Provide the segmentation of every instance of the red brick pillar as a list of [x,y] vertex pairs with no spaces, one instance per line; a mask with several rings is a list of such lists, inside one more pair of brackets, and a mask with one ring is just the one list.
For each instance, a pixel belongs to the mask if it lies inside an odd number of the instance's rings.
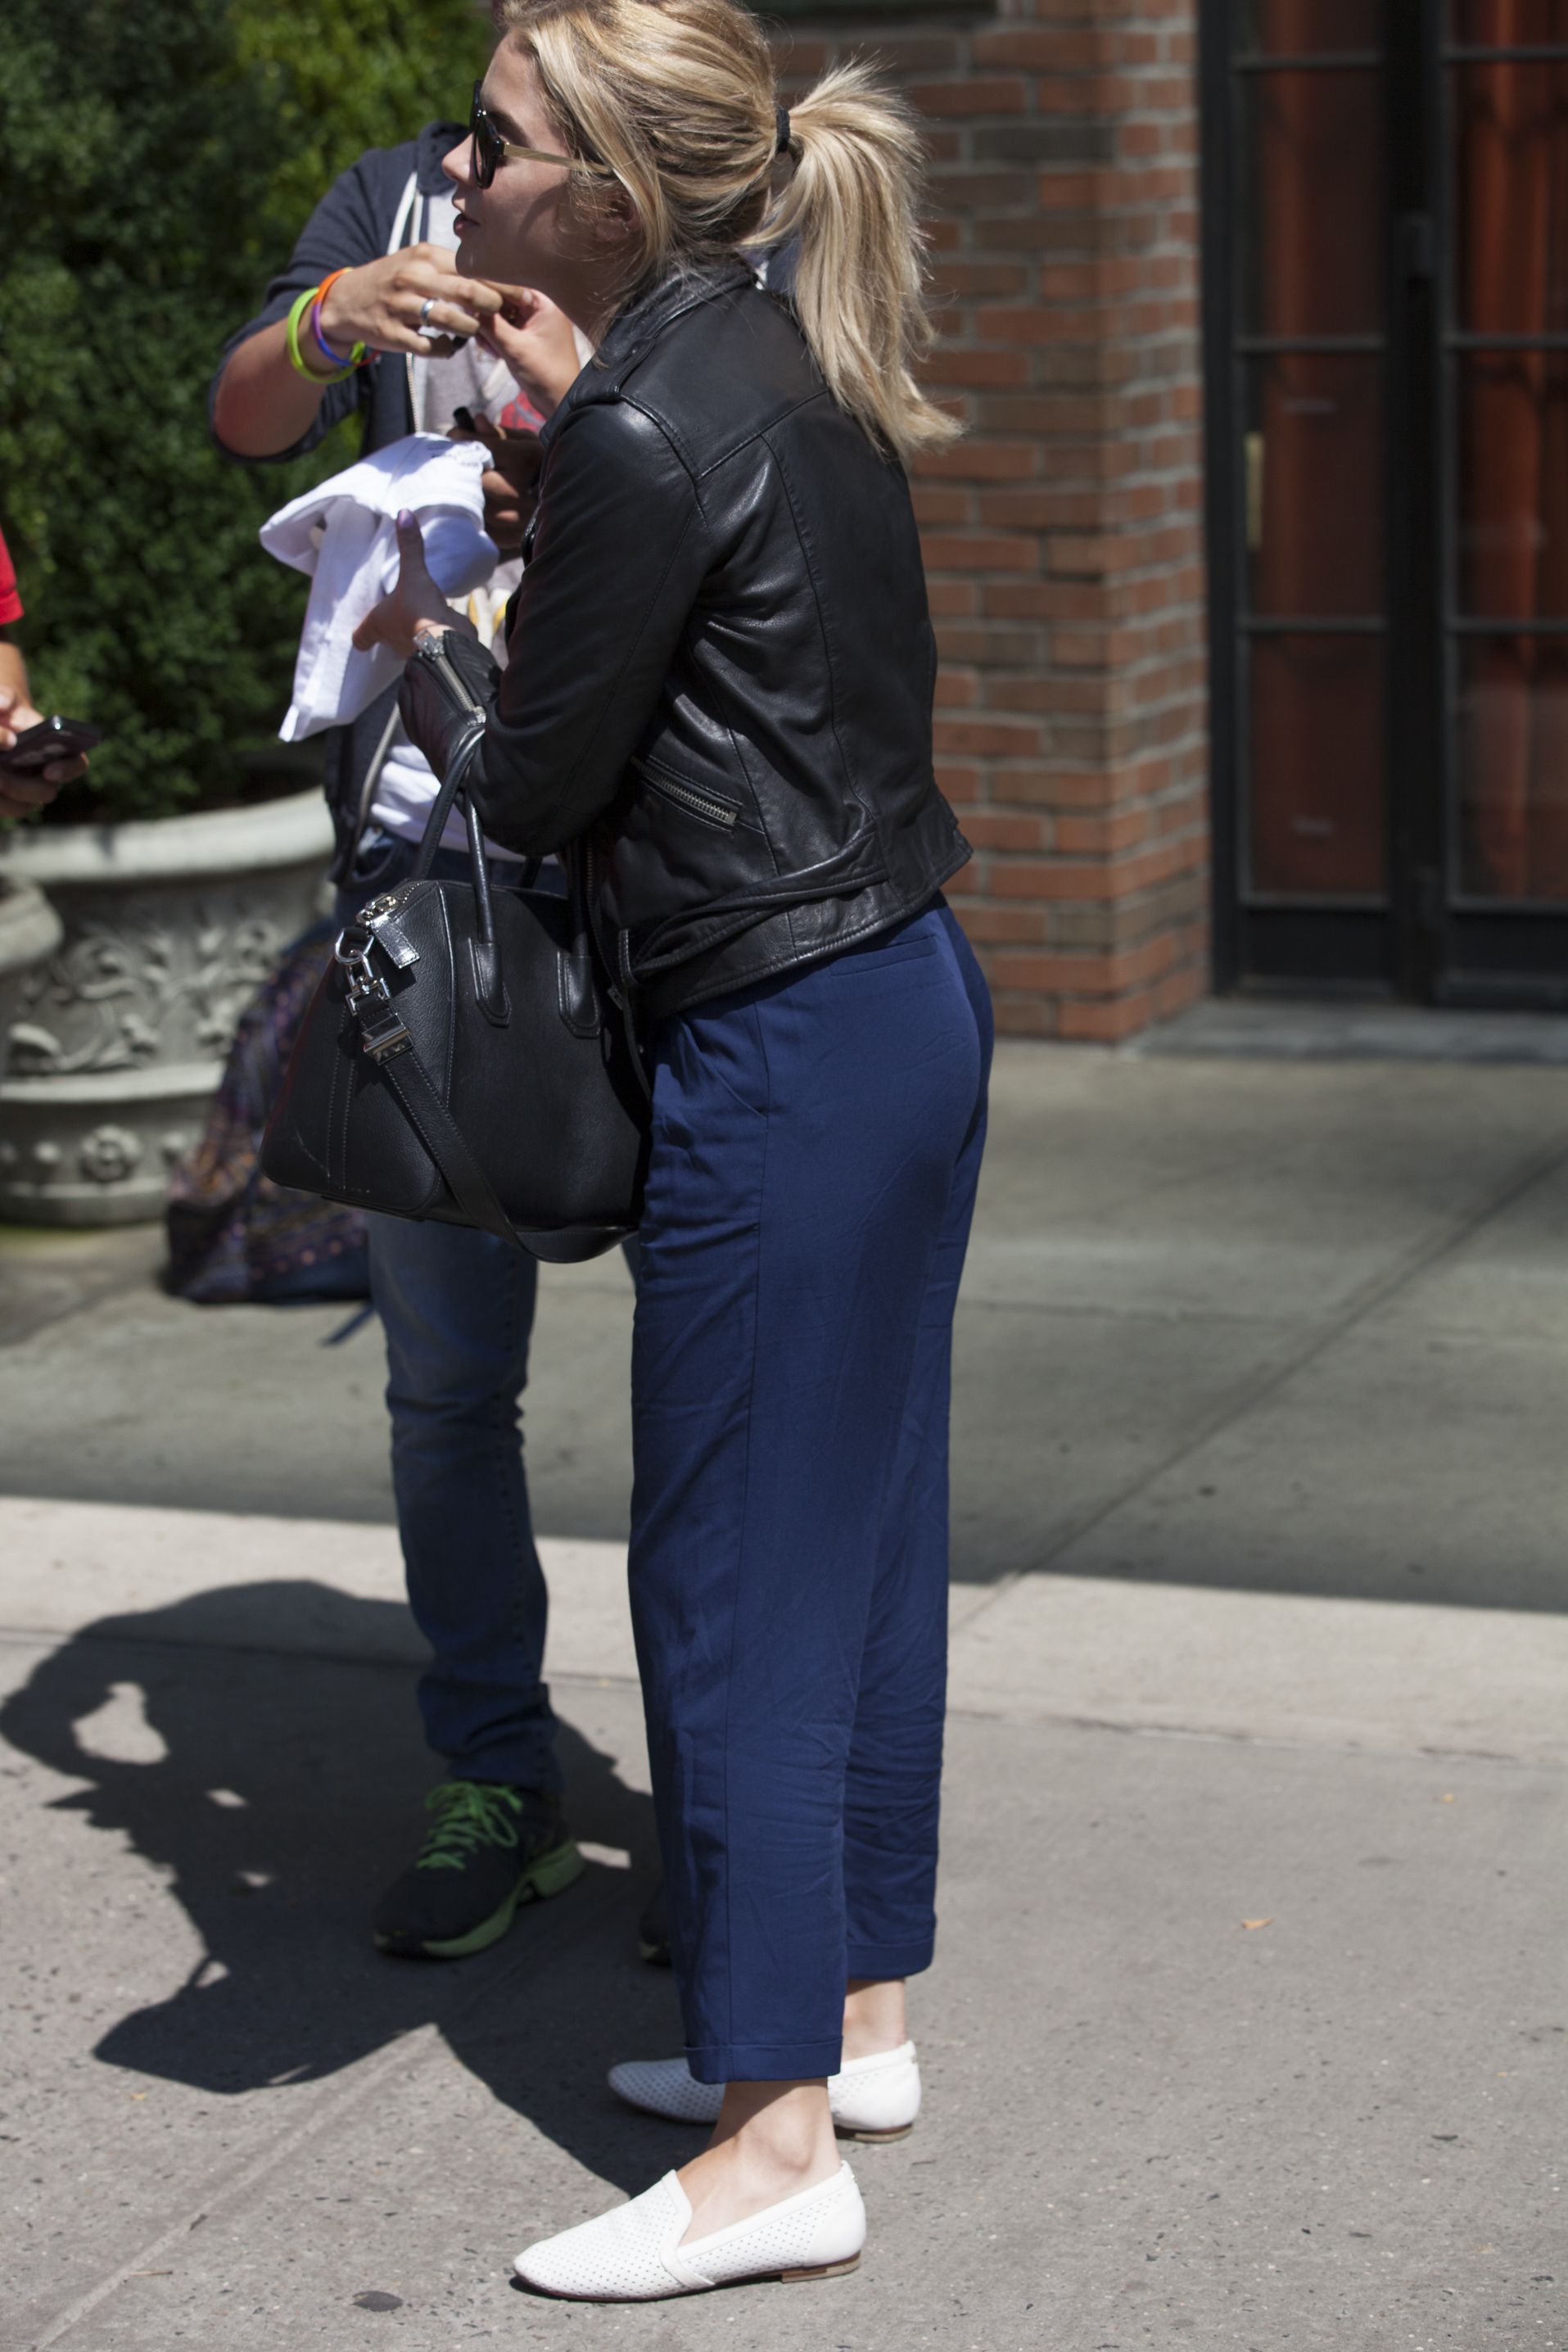
[[1171,1013],[1207,989],[1207,800],[1195,0],[1044,0],[999,15],[932,17],[896,7],[876,18],[809,0],[779,43],[791,89],[845,55],[873,56],[911,93],[932,124],[934,279],[943,331],[929,381],[970,429],[952,452],[921,466],[915,488],[943,658],[938,690],[939,773],[977,854],[950,895],[986,963],[1002,1028],[1016,1033],[1116,1040]]

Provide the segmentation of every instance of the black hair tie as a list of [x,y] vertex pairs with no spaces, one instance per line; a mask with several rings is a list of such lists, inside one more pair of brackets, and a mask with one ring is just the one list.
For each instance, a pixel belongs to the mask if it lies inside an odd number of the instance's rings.
[[782,154],[789,151],[791,143],[791,128],[789,113],[784,106],[779,105],[776,109],[777,139],[776,153]]

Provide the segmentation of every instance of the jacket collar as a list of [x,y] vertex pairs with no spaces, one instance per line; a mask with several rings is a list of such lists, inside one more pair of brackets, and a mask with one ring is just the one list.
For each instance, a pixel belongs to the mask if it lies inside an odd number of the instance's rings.
[[613,394],[651,346],[679,317],[740,287],[757,283],[754,270],[737,255],[699,270],[677,271],[632,295],[613,320],[600,346],[540,432],[541,447],[548,448],[559,424],[572,409],[605,394]]

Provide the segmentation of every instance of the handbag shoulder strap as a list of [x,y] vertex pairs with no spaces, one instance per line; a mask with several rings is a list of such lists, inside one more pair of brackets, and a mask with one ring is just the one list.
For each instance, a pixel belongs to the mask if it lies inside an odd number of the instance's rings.
[[495,1235],[525,1257],[530,1255],[520,1241],[486,1175],[425,1068],[398,1013],[384,1004],[372,1013],[359,1014],[362,1041],[457,1203],[475,1225]]

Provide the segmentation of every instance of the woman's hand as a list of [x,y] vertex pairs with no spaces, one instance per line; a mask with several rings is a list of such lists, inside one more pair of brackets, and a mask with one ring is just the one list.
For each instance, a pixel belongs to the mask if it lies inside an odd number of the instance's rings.
[[536,289],[497,283],[484,289],[497,298],[497,308],[487,313],[479,329],[480,340],[505,362],[515,382],[542,416],[549,417],[582,369],[574,330],[563,312]]
[[[475,436],[483,441],[491,454],[491,463],[480,479],[485,503],[485,529],[504,558],[519,551],[534,509],[542,455],[538,435],[526,429],[501,427],[481,412],[474,416]],[[467,438],[455,425],[452,437]]]
[[412,655],[417,636],[451,628],[478,637],[470,621],[454,612],[427,569],[419,520],[406,509],[397,517],[396,530],[400,559],[399,578],[392,591],[362,619],[354,631],[352,642],[361,651],[384,643],[403,661]]
[[[444,247],[425,242],[341,273],[329,287],[319,318],[321,333],[331,349],[346,354],[361,341],[373,350],[448,357],[457,346],[455,339],[478,335],[487,319],[501,310],[503,293],[483,282],[458,275],[454,256]],[[431,338],[417,331],[422,305],[432,302],[426,323],[447,331]],[[308,337],[302,350],[314,363]]]
[[[87,760],[80,756],[47,766],[38,778],[9,775],[0,763],[0,817],[26,817],[47,806],[62,785],[75,781],[87,772]],[[0,684],[0,751],[9,746],[23,730],[40,722],[43,716],[17,688]]]

